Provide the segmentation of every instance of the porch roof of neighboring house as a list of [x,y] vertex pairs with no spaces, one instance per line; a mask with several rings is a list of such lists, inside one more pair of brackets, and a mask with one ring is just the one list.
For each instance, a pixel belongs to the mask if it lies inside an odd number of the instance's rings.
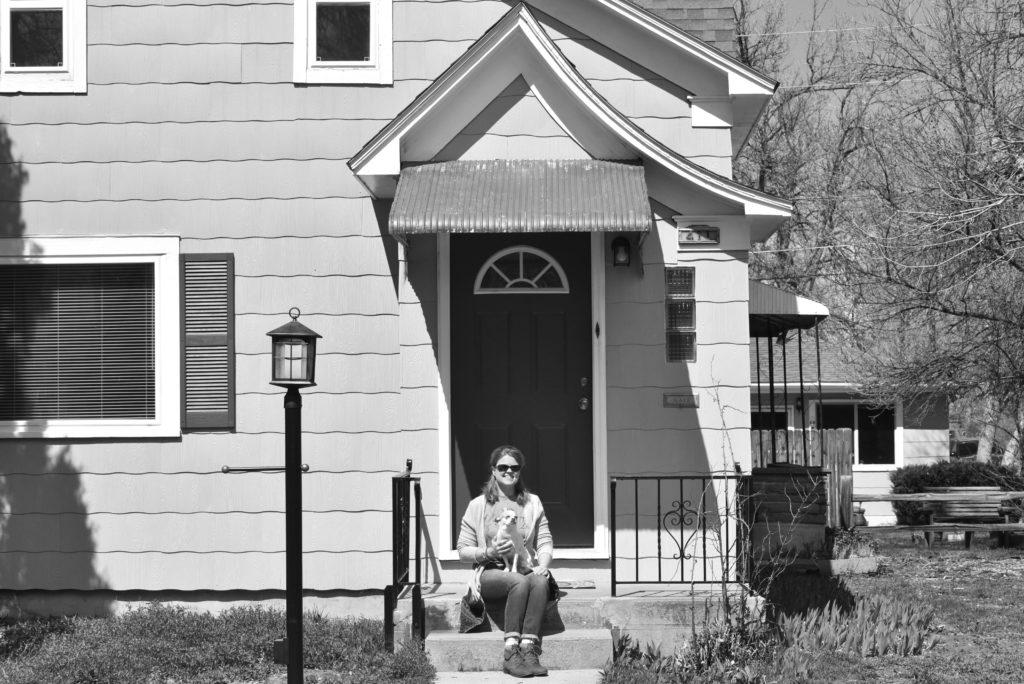
[[778,288],[755,281],[750,281],[749,312],[750,337],[766,337],[775,336],[790,330],[812,328],[829,316],[829,312],[826,306],[818,302]]
[[471,160],[419,165],[402,169],[389,220],[390,232],[398,234],[438,233],[567,232],[650,231],[652,220],[643,167],[639,165],[592,160]]
[[[847,391],[852,389],[855,372],[851,364],[843,355],[841,341],[822,334],[818,345],[814,332],[802,334],[803,380],[808,390],[816,389],[819,378],[824,388],[836,391]],[[775,340],[772,346],[772,353],[775,386],[780,393],[783,384],[787,384],[792,388],[800,383],[800,354],[797,340],[789,336],[785,345],[786,358],[783,364],[783,346]],[[756,343],[751,339],[750,351],[751,387],[756,387],[759,369],[763,390],[768,391],[768,345],[766,339],[761,339]],[[820,376],[818,370],[818,353],[820,349]]]

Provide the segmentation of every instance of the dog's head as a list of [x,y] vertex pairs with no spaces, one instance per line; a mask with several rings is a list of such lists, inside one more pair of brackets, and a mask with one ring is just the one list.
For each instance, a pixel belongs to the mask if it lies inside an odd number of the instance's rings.
[[506,509],[502,514],[499,520],[499,524],[504,527],[513,526],[516,524],[517,516],[515,511],[510,509]]

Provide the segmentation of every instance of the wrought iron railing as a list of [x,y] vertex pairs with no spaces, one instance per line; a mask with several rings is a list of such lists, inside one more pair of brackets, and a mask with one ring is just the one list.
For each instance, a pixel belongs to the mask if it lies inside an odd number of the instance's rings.
[[394,651],[394,634],[395,630],[394,615],[399,598],[408,592],[412,595],[412,637],[422,642],[425,637],[425,617],[421,586],[423,559],[422,555],[423,523],[422,493],[420,478],[412,476],[412,459],[407,459],[405,472],[392,478],[392,584],[385,588],[384,603],[385,647]]
[[744,502],[749,496],[749,479],[741,475],[723,475],[697,476],[617,476],[610,479],[611,559],[611,593],[616,596],[619,585],[683,585],[743,581],[749,570],[747,532],[749,528],[744,519]]

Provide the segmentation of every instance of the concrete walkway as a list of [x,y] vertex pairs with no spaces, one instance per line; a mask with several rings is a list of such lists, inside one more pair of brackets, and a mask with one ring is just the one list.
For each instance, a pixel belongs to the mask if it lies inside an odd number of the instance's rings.
[[530,678],[524,679],[512,677],[501,672],[438,672],[435,680],[436,684],[518,684],[524,682],[529,682],[539,684],[598,684],[601,680],[601,670],[549,670],[549,675],[545,677]]

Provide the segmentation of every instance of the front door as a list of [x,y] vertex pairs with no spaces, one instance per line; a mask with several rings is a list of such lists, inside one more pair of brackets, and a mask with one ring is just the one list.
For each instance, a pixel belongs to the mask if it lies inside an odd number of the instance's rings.
[[478,494],[489,476],[488,457],[498,445],[513,444],[526,454],[525,485],[540,496],[547,512],[556,547],[592,547],[594,542],[592,424],[590,234],[559,233],[555,234],[452,235],[451,242],[451,293],[453,477],[453,539],[457,539],[462,515],[469,500]]

